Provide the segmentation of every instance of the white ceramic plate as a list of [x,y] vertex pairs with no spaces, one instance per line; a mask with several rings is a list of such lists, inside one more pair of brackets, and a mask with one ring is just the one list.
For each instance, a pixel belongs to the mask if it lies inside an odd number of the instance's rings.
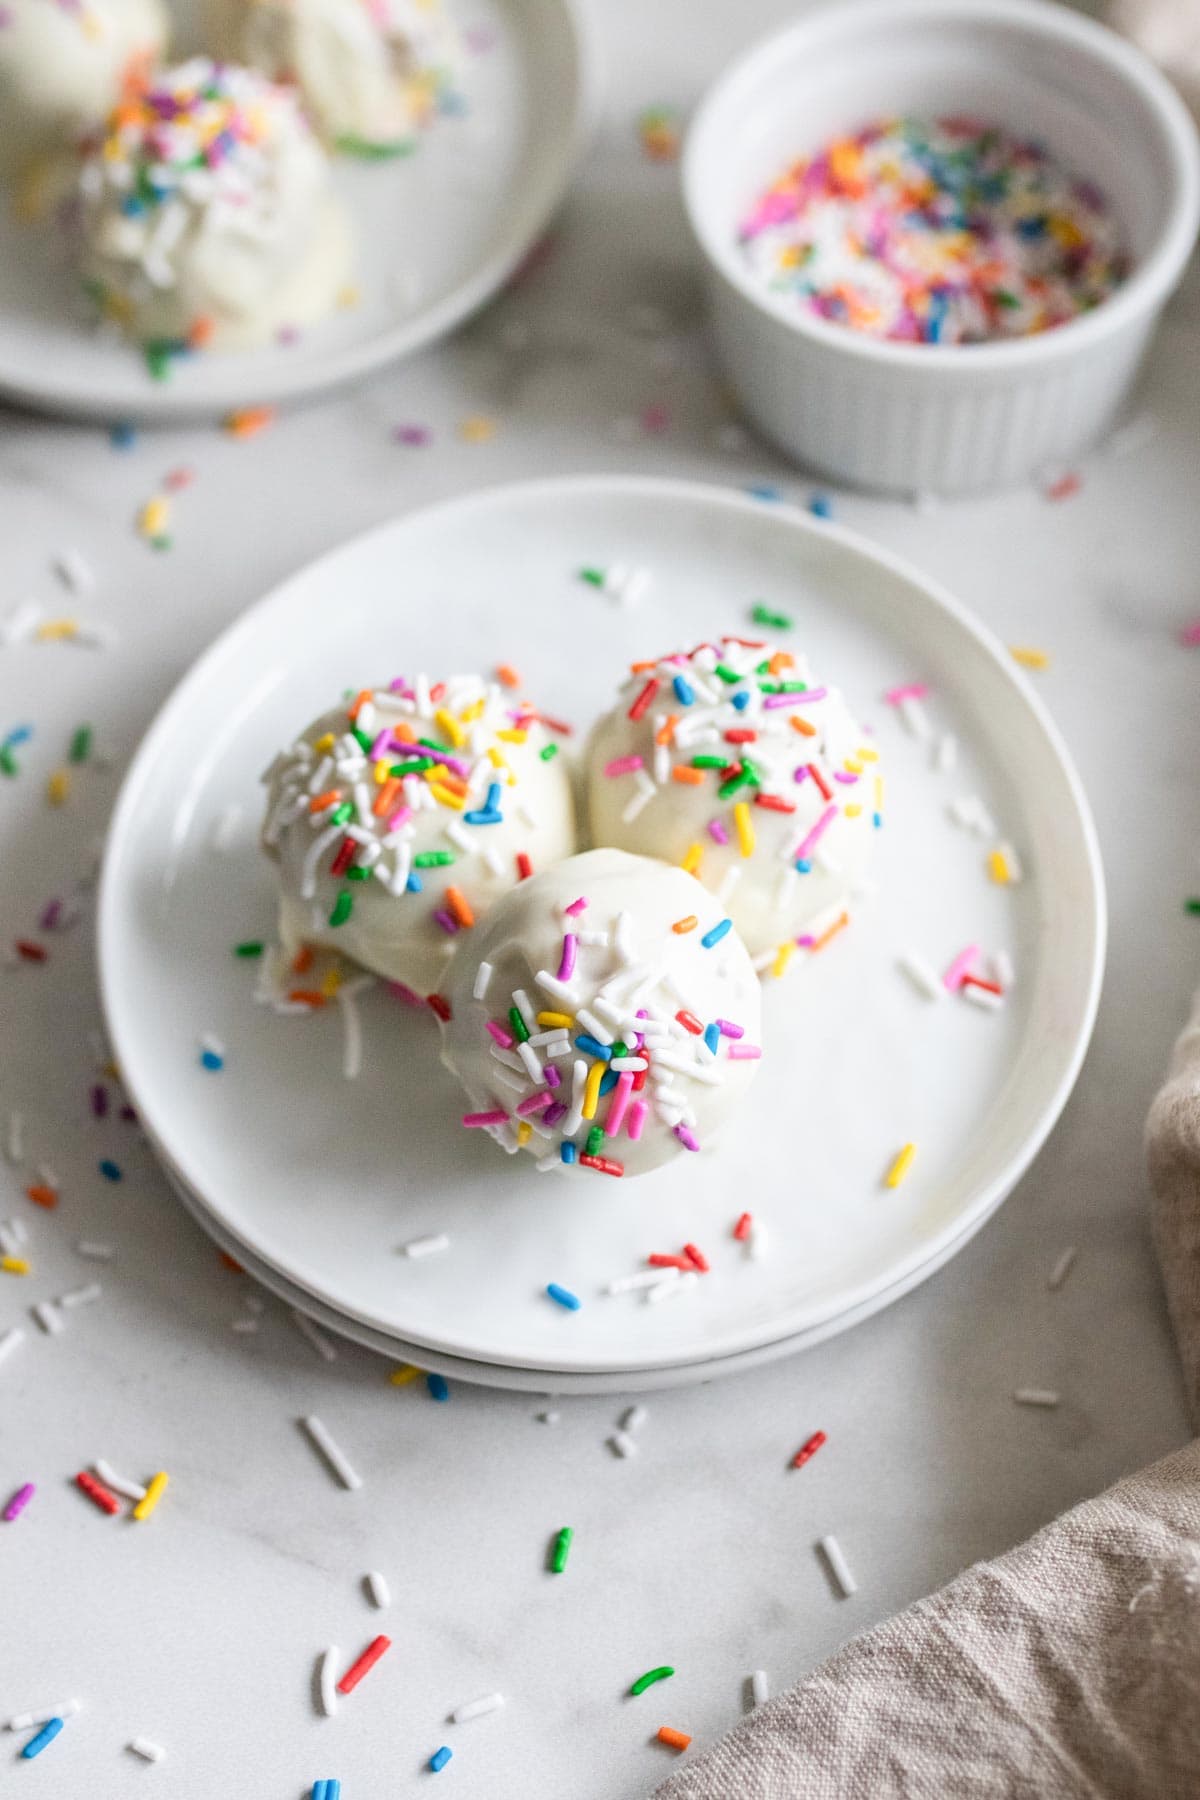
[[232,408],[291,400],[350,380],[442,337],[496,293],[530,251],[565,193],[592,111],[590,64],[572,0],[460,0],[455,12],[478,49],[467,55],[462,85],[468,111],[436,122],[409,159],[373,164],[336,159],[336,183],[350,211],[355,235],[358,303],[308,331],[293,345],[179,360],[166,381],[152,380],[137,349],[90,327],[51,225],[24,226],[0,205],[0,395],[63,413],[160,421],[217,415]]
[[[804,1341],[874,1309],[936,1267],[986,1219],[1030,1161],[1065,1101],[1090,1034],[1102,967],[1104,919],[1100,866],[1085,802],[1058,738],[1010,658],[948,597],[844,531],[736,494],[681,483],[618,478],[528,484],[463,499],[387,526],[311,566],[246,615],[199,661],[152,727],[129,774],[111,829],[99,918],[103,991],[115,1050],[150,1136],[210,1217],[313,1304],[390,1341],[496,1367],[623,1379],[640,1370],[696,1369],[773,1344]],[[878,733],[890,794],[877,862],[879,893],[838,941],[767,992],[766,1057],[745,1108],[716,1153],[631,1182],[540,1175],[457,1128],[461,1099],[437,1062],[434,1025],[377,990],[361,1000],[367,1056],[358,1082],[343,1081],[338,1011],[286,1018],[252,1004],[253,967],[230,955],[235,941],[272,932],[272,875],[255,848],[261,767],[335,692],[401,671],[517,662],[542,705],[587,726],[628,660],[715,632],[745,629],[754,600],[788,612],[818,671],[831,671]],[[1003,1013],[919,999],[894,964],[911,947],[940,968],[968,941],[1012,953],[1018,982]],[[606,1282],[690,1238],[709,1254],[714,1271],[684,1298],[658,1306],[598,1294]],[[931,683],[930,716],[961,741],[959,770],[943,776],[879,696],[912,676]],[[997,888],[983,874],[987,843],[948,822],[946,804],[957,794],[983,795],[1029,872],[1021,887]],[[576,577],[581,564],[644,566],[654,583],[642,605],[627,611]],[[770,1255],[748,1261],[729,1229],[745,1207],[768,1224]],[[437,1231],[451,1236],[451,1250],[418,1263],[395,1253],[405,1239]],[[213,822],[232,804],[244,809],[240,836],[225,855],[211,849]],[[228,1045],[227,1067],[215,1076],[199,1068],[197,1037],[208,1030]],[[886,1191],[881,1176],[905,1141],[920,1147],[908,1182]],[[570,1315],[543,1298],[548,1280],[573,1288],[586,1304]]]

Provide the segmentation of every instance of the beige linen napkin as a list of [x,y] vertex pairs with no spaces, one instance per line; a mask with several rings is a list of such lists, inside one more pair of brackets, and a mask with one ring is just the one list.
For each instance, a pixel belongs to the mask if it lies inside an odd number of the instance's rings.
[[[754,1712],[708,1752],[688,1762],[656,1791],[656,1800],[905,1800],[1083,1800],[1197,1800],[1200,1795],[1200,1446],[1200,1439],[1074,1509],[1004,1557],[972,1567],[943,1590],[853,1641],[794,1688]],[[1200,1417],[1200,998],[1148,1120],[1147,1149],[1154,1199],[1154,1228],[1193,1413]]]

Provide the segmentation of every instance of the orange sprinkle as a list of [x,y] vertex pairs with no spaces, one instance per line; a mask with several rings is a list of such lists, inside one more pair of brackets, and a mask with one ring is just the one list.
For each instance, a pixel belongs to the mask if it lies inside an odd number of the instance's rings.
[[812,737],[817,735],[817,728],[809,721],[792,712],[789,716],[789,722],[794,730],[806,737]]
[[248,438],[258,434],[274,422],[276,415],[274,407],[265,407],[238,409],[229,413],[224,420],[225,429],[230,435],[240,439]]
[[215,332],[215,321],[211,316],[201,315],[192,322],[187,331],[187,341],[190,347],[197,349],[203,348],[209,344]]
[[445,893],[446,906],[460,926],[467,929],[475,924],[475,915],[464,895],[456,886],[449,886]]
[[677,763],[672,769],[672,779],[678,782],[689,785],[699,785],[703,783],[705,771]]
[[510,689],[515,689],[521,687],[521,678],[515,669],[510,665],[506,663],[498,665],[496,673],[501,684]]
[[696,928],[698,920],[696,915],[689,915],[676,921],[672,925],[673,932],[680,935],[686,934]]
[[305,989],[294,989],[289,992],[287,997],[290,1002],[304,1004],[314,1008],[323,1007],[327,1002],[327,996],[317,990]]
[[772,656],[768,665],[771,675],[776,676],[794,667],[794,657],[791,653],[784,651],[777,651]]
[[58,1203],[58,1195],[57,1190],[47,1184],[33,1184],[26,1188],[27,1197],[36,1204],[46,1209],[53,1209]]
[[390,777],[383,783],[372,809],[374,816],[383,817],[390,811],[403,790],[403,781],[397,777]]
[[825,933],[812,944],[811,949],[814,953],[824,948],[831,940],[835,936],[850,923],[849,913],[843,912],[833,925],[827,929]]
[[218,1251],[219,1260],[223,1267],[237,1274],[245,1274],[245,1268],[225,1250]]
[[358,715],[362,708],[371,698],[371,690],[364,689],[359,692],[351,705],[347,710],[349,719],[353,722],[357,721]]
[[659,1729],[657,1736],[659,1741],[678,1751],[684,1751],[689,1747],[692,1740],[690,1735],[670,1727],[664,1726]]
[[668,745],[672,742],[675,728],[679,721],[679,715],[671,714],[666,719],[655,735],[655,743],[659,745]]
[[307,972],[311,967],[315,959],[315,951],[312,945],[301,945],[292,961],[291,970],[293,974],[302,974]]
[[641,661],[631,663],[630,668],[631,673],[636,674],[644,673],[657,668],[657,660]]
[[414,730],[405,722],[399,721],[391,725],[391,733],[394,738],[402,742],[411,743],[416,742]]
[[467,784],[461,778],[456,776],[447,768],[439,768],[429,771],[431,786],[441,786],[453,794],[464,799],[468,793]]
[[341,801],[342,796],[341,790],[335,788],[313,797],[309,802],[309,813],[315,813],[325,810]]

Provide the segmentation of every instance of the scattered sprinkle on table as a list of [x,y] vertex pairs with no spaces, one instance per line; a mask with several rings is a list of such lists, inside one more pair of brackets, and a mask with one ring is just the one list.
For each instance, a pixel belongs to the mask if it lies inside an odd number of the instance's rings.
[[685,1751],[689,1746],[692,1740],[690,1735],[668,1726],[661,1726],[657,1733],[657,1739],[665,1745],[679,1752]]
[[337,1710],[336,1670],[341,1655],[337,1646],[329,1646],[321,1654],[318,1660],[317,1679],[319,1704],[322,1714],[327,1717],[333,1716]]
[[163,1747],[145,1737],[140,1736],[128,1742],[127,1749],[133,1754],[145,1761],[151,1763],[158,1763],[165,1758],[166,1753]]
[[752,1704],[758,1706],[766,1703],[769,1697],[769,1684],[767,1675],[764,1670],[755,1670],[750,1677],[750,1688]]
[[98,1165],[99,1171],[106,1180],[112,1183],[120,1182],[123,1177],[120,1166],[110,1159],[102,1159]]
[[548,1297],[561,1307],[572,1312],[580,1310],[582,1303],[574,1293],[557,1283],[551,1282],[546,1285],[545,1291]]
[[383,1634],[379,1634],[371,1641],[337,1683],[337,1692],[343,1696],[350,1694],[391,1647],[391,1639]]
[[238,409],[227,414],[223,422],[223,428],[227,434],[235,438],[244,439],[258,435],[274,423],[276,418],[276,412],[273,407],[263,406],[255,408]]
[[676,161],[680,153],[681,133],[679,117],[675,109],[666,105],[658,105],[644,109],[639,115],[636,122],[637,133],[643,153],[648,160],[658,163],[670,163]]
[[557,1574],[565,1571],[573,1538],[573,1528],[565,1527],[558,1531],[553,1541],[550,1557],[550,1571]]
[[472,1701],[459,1705],[450,1715],[450,1722],[456,1724],[466,1723],[488,1715],[504,1707],[504,1698],[500,1693],[496,1692],[478,1698]]
[[150,1481],[143,1496],[135,1505],[132,1512],[133,1519],[140,1522],[149,1518],[158,1505],[168,1484],[168,1475],[160,1470]]
[[1049,653],[1042,649],[1032,646],[1010,645],[1010,655],[1021,666],[1032,671],[1043,671],[1049,668],[1051,659]]
[[338,1778],[323,1778],[314,1782],[311,1791],[310,1800],[340,1800],[341,1792],[341,1784]]
[[383,1610],[389,1606],[391,1597],[388,1584],[383,1574],[378,1571],[371,1571],[364,1577],[364,1583],[369,1600],[376,1609]]
[[470,415],[459,422],[458,435],[463,442],[474,444],[488,442],[496,435],[498,428],[497,420],[485,415]]
[[441,1403],[447,1402],[450,1397],[449,1384],[444,1376],[436,1372],[431,1371],[426,1374],[427,1390],[432,1400]]
[[661,1665],[647,1671],[633,1681],[629,1691],[632,1696],[639,1696],[652,1686],[673,1676],[675,1671],[671,1665]]
[[1052,1268],[1047,1284],[1050,1291],[1058,1291],[1065,1283],[1077,1258],[1078,1252],[1076,1246],[1068,1246],[1062,1252]]
[[26,1482],[17,1489],[8,1502],[0,1515],[4,1522],[14,1522],[24,1511],[36,1492],[36,1485],[31,1482]]
[[850,1570],[837,1539],[831,1535],[827,1535],[818,1541],[817,1550],[824,1562],[838,1598],[849,1598],[857,1592],[857,1584]]
[[792,1457],[790,1467],[795,1468],[800,1468],[827,1442],[827,1434],[822,1430],[818,1430],[810,1436]]
[[315,1415],[307,1415],[300,1420],[301,1426],[333,1475],[345,1489],[353,1491],[362,1488],[362,1479],[353,1467],[320,1418]]
[[1017,1404],[1050,1409],[1056,1408],[1059,1403],[1059,1394],[1052,1390],[1032,1388],[1021,1388],[1014,1391],[1013,1398]]
[[453,1752],[450,1747],[443,1745],[432,1754],[429,1760],[429,1767],[432,1772],[440,1772],[452,1758]]
[[62,1730],[64,1725],[64,1719],[56,1716],[48,1719],[35,1736],[26,1743],[21,1752],[22,1758],[28,1760],[35,1758],[52,1743]]

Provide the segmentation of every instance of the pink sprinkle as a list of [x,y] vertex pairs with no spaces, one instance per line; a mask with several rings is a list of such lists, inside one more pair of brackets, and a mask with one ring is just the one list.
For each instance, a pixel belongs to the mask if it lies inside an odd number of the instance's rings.
[[563,982],[569,981],[576,967],[578,943],[577,937],[571,933],[566,933],[563,938],[561,958],[557,974],[558,981]]
[[514,1042],[513,1036],[497,1021],[488,1019],[485,1023],[486,1029],[501,1048],[511,1049]]
[[764,710],[784,708],[818,701],[827,697],[828,689],[821,687],[798,693],[778,694],[767,695],[763,702]]
[[837,816],[838,808],[834,805],[829,805],[823,812],[796,850],[794,860],[799,861],[807,859],[809,854]]
[[108,1111],[108,1097],[106,1088],[101,1084],[97,1083],[91,1087],[90,1094],[91,1111],[96,1118],[102,1118],[106,1116]]
[[548,1091],[542,1090],[528,1097],[519,1103],[516,1108],[517,1115],[521,1117],[529,1117],[544,1111],[554,1103],[552,1094]]
[[722,845],[729,845],[729,835],[724,823],[717,817],[709,822],[707,829],[715,842]]
[[605,1134],[611,1138],[617,1136],[624,1121],[629,1104],[633,1086],[634,1075],[629,1071],[622,1071],[618,1076],[606,1119]]
[[605,774],[609,777],[616,777],[631,773],[644,767],[644,760],[641,755],[633,754],[610,761],[605,767]]
[[577,916],[587,908],[588,902],[587,898],[581,896],[564,909],[566,914],[573,917]]
[[484,1128],[503,1125],[508,1122],[508,1114],[502,1108],[488,1111],[464,1114],[461,1121],[464,1127],[471,1128]]
[[834,771],[834,780],[845,785],[852,785],[856,784],[859,778],[856,774],[850,772]]
[[440,908],[434,912],[433,917],[440,927],[449,934],[457,933],[459,928],[458,923],[446,909]]
[[389,833],[396,830],[414,816],[413,809],[405,803],[390,815],[386,822],[386,828]]
[[190,486],[195,479],[195,471],[186,465],[172,469],[164,478],[164,487],[171,492],[178,492]]
[[385,727],[376,736],[368,753],[369,759],[375,761],[382,757],[391,739],[391,727]]
[[1200,618],[1185,626],[1180,635],[1182,643],[1186,646],[1191,647],[1200,646]]
[[392,435],[393,441],[408,447],[423,447],[432,440],[432,432],[428,427],[418,424],[402,424],[393,428]]
[[698,1152],[700,1148],[699,1142],[692,1130],[681,1123],[674,1128],[674,1134],[680,1142],[684,1148],[692,1152]]
[[643,410],[641,417],[641,423],[644,430],[648,433],[657,435],[666,431],[670,425],[670,413],[666,407],[658,403],[652,403]]
[[627,1117],[627,1135],[631,1141],[638,1141],[641,1137],[644,1124],[648,1111],[648,1104],[640,1099],[633,1102],[629,1109]]
[[979,953],[979,946],[972,944],[963,949],[947,969],[943,977],[943,985],[949,992],[956,992],[962,985],[964,977],[968,974]]
[[811,934],[806,933],[798,936],[795,940],[797,947],[804,948],[810,948],[814,945],[816,941],[815,937]]
[[755,1060],[760,1058],[762,1054],[761,1047],[752,1044],[736,1043],[730,1046],[728,1054],[730,1060]]
[[397,980],[390,980],[386,984],[389,992],[395,997],[416,1008],[424,1010],[427,1002],[405,983]]
[[912,682],[895,687],[885,692],[884,697],[886,703],[893,706],[897,706],[906,699],[923,699],[927,697],[930,690],[928,684],[921,682]]
[[749,1212],[745,1212],[740,1215],[733,1228],[732,1236],[738,1241],[744,1241],[748,1239],[753,1226],[753,1217]]
[[1058,501],[1071,497],[1079,491],[1082,485],[1082,477],[1077,472],[1067,472],[1047,486],[1044,491],[1047,500]]
[[741,1025],[723,1018],[717,1018],[716,1023],[722,1036],[735,1040],[740,1039],[744,1036],[744,1029]]
[[553,1063],[548,1063],[544,1071],[544,1078],[549,1088],[556,1089],[560,1086],[561,1078],[558,1070]]
[[26,1482],[15,1492],[5,1507],[1,1516],[5,1522],[13,1522],[19,1517],[35,1494],[36,1488],[32,1482]]

